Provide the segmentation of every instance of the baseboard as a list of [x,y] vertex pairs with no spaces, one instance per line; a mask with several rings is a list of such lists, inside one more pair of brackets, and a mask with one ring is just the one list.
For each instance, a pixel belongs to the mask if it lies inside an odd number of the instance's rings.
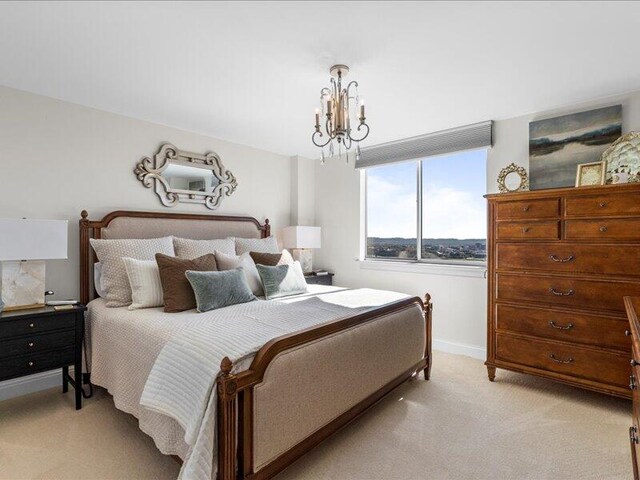
[[[42,390],[53,388],[57,386],[61,388],[62,384],[62,376],[61,369],[39,373],[6,381],[0,383],[0,401],[36,392]],[[73,374],[73,367],[70,367],[69,372]]]
[[486,360],[486,349],[482,347],[466,345],[447,341],[434,339],[432,345],[433,349],[436,350],[448,353],[467,356],[481,360]]

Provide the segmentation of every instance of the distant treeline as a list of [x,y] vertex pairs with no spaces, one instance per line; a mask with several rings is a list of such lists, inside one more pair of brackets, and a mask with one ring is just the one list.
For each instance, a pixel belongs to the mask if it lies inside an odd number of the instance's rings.
[[[467,245],[471,243],[485,243],[487,239],[465,239],[443,238],[422,238],[422,244],[425,245],[434,244],[446,246],[458,246]],[[391,245],[412,246],[416,245],[416,238],[407,238],[395,237],[391,238],[369,237],[368,242],[373,245],[380,244]]]
[[621,136],[621,125],[611,125],[579,135],[573,136],[560,140],[551,140],[546,137],[535,139],[530,139],[530,145],[529,150],[531,156],[540,156],[549,154],[562,149],[567,145],[571,143],[581,143],[590,146],[603,145],[611,143]]

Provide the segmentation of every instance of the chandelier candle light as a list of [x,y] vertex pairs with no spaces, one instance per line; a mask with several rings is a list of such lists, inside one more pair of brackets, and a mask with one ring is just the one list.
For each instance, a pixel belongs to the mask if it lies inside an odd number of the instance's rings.
[[[324,147],[328,146],[329,157],[335,155],[334,139],[338,145],[338,155],[342,156],[342,147],[344,146],[347,164],[349,160],[349,152],[354,143],[356,143],[355,155],[356,161],[360,159],[360,150],[359,143],[369,135],[369,127],[366,123],[364,99],[359,97],[357,81],[350,81],[344,89],[342,85],[342,79],[347,76],[349,69],[346,65],[335,65],[330,69],[331,79],[331,86],[321,89],[320,106],[315,112],[315,130],[312,136],[313,143],[321,149],[321,164],[325,164],[325,154]],[[351,116],[357,117],[352,120],[358,125],[354,132],[360,132],[352,137]],[[323,129],[320,122],[322,114],[326,118]]]

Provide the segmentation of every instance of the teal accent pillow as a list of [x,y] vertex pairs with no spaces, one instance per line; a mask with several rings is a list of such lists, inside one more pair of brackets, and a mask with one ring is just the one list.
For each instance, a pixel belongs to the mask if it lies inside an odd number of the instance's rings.
[[258,299],[253,294],[248,284],[244,272],[240,267],[235,269],[224,271],[195,271],[189,270],[185,272],[185,275],[191,285],[195,295],[198,312],[204,312],[232,305],[250,302]]
[[301,267],[299,262],[295,260],[294,264],[273,266],[257,265],[256,266],[262,282],[266,299],[270,299],[299,294],[307,292],[307,284]]

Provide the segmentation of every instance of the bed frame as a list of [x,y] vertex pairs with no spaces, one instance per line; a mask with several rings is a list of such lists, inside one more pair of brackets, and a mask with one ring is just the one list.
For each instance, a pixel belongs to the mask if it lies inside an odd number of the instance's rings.
[[[225,357],[221,364],[217,384],[217,442],[218,480],[256,479],[270,479],[325,439],[356,418],[404,382],[423,372],[425,380],[429,380],[432,363],[431,336],[432,305],[430,295],[426,293],[424,301],[417,297],[409,298],[388,304],[378,309],[276,338],[270,341],[259,350],[248,370],[233,373],[233,364],[230,359]],[[380,321],[392,314],[416,307],[420,308],[424,317],[425,339],[424,356],[419,361],[340,415],[256,470],[254,463],[254,452],[255,388],[263,382],[278,358],[284,353],[315,344],[344,331]],[[202,238],[202,222],[233,222],[245,229],[252,224],[255,238],[264,238],[270,235],[270,227],[268,219],[263,225],[254,218],[243,216],[200,215],[160,212],[141,212],[119,211],[111,212],[99,221],[90,221],[86,211],[82,211],[79,224],[80,242],[80,295],[82,303],[86,304],[96,295],[92,280],[93,265],[97,260],[89,244],[89,238],[149,238],[136,236],[103,236],[115,221],[135,222],[139,219],[153,219],[168,224],[167,220],[189,221],[199,224],[199,238]],[[179,235],[168,227],[162,234],[169,235]]]

